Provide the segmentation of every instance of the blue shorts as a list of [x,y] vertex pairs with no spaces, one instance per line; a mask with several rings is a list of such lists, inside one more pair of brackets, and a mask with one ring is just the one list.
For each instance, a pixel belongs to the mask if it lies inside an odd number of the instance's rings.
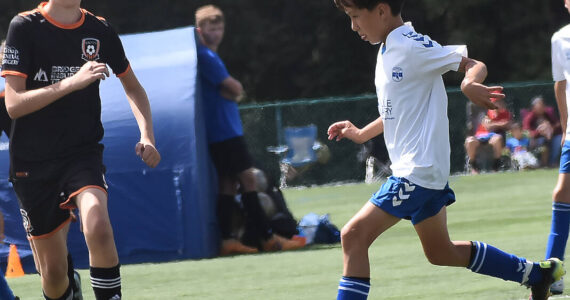
[[487,143],[493,136],[497,135],[497,133],[491,132],[488,133],[476,135],[477,140],[483,143]]
[[569,141],[565,141],[561,152],[560,165],[559,173],[570,173],[570,143]]
[[447,184],[443,190],[428,189],[411,183],[405,178],[391,176],[372,197],[369,201],[386,212],[396,217],[410,220],[415,225],[426,219],[435,215],[444,207],[450,205],[455,202],[455,194]]

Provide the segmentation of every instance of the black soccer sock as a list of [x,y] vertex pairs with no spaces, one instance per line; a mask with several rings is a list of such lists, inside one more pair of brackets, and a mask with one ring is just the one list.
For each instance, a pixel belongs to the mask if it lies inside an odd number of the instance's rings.
[[120,267],[120,263],[117,266],[109,268],[104,268],[90,267],[91,284],[93,288],[95,294],[96,300],[121,300],[121,286]]
[[44,298],[47,300],[72,300],[73,298],[73,292],[71,283],[70,281],[66,290],[62,296],[58,298],[51,298],[46,295],[43,293]]
[[227,195],[221,194],[218,196],[217,211],[217,217],[221,235],[221,237],[223,240],[231,238],[232,234],[232,221],[233,209],[235,205],[235,197],[232,195]]
[[70,253],[68,253],[67,257],[68,269],[67,276],[68,274],[68,279],[72,288],[74,292],[74,294],[77,290],[77,287],[75,286],[74,271],[73,261]]
[[241,197],[244,208],[246,217],[246,230],[254,230],[258,233],[259,237],[264,240],[268,240],[272,236],[272,232],[269,223],[261,205],[256,191],[249,192],[244,192]]

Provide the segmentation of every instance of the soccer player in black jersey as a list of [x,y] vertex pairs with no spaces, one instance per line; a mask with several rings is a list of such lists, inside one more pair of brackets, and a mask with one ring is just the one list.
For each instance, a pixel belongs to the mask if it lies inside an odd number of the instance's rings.
[[24,222],[41,277],[45,299],[70,299],[73,293],[67,275],[67,257],[66,238],[72,214],[69,209],[78,206],[83,231],[89,251],[91,282],[97,300],[121,299],[121,283],[118,257],[107,209],[107,186],[104,179],[105,168],[102,162],[103,145],[99,143],[103,135],[103,128],[100,120],[101,106],[99,95],[99,81],[109,76],[108,65],[121,81],[140,130],[140,140],[135,147],[135,151],[149,167],[154,167],[160,162],[160,155],[155,147],[150,106],[145,92],[131,69],[118,36],[103,18],[97,17],[80,7],[81,0],[52,0],[41,3],[37,9],[17,15],[12,21],[9,28],[2,63],[2,76],[6,78],[6,104],[8,113],[13,120],[10,143],[11,165],[10,176],[19,201]]

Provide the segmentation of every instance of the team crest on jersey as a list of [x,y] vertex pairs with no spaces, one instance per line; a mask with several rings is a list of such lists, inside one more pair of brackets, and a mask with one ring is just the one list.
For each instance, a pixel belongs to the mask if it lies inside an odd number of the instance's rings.
[[86,38],[82,40],[82,59],[86,61],[94,61],[98,59],[99,59],[100,42],[98,39],[92,38]]
[[394,67],[392,70],[392,78],[395,82],[399,82],[402,81],[403,77],[403,69],[399,67]]

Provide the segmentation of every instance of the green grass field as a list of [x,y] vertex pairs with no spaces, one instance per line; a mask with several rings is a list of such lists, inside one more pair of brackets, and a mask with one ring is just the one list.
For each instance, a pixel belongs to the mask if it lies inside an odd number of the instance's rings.
[[[156,264],[127,265],[122,267],[123,294],[126,299],[335,299],[337,286],[342,269],[342,254],[340,245],[311,247],[297,251]],[[530,172],[491,174],[475,176],[455,177],[450,180],[450,186],[455,190],[458,202],[448,208],[448,224],[452,239],[463,240],[481,240],[509,252],[524,256],[531,260],[542,260],[550,225],[551,207],[551,192],[557,180],[557,170],[540,170]],[[379,238],[370,249],[372,287],[369,299],[528,299],[528,290],[518,284],[476,274],[464,268],[439,267],[430,265],[424,257],[419,241],[409,221],[402,221]],[[330,213],[332,222],[340,228],[368,199],[370,195],[378,189],[379,185],[356,184],[352,185],[285,190],[285,195],[291,210],[298,219],[308,212]],[[28,275],[24,277],[8,280],[15,293],[23,299],[41,299],[40,281],[37,275]],[[81,270],[85,299],[94,299],[88,280],[88,270]]]

